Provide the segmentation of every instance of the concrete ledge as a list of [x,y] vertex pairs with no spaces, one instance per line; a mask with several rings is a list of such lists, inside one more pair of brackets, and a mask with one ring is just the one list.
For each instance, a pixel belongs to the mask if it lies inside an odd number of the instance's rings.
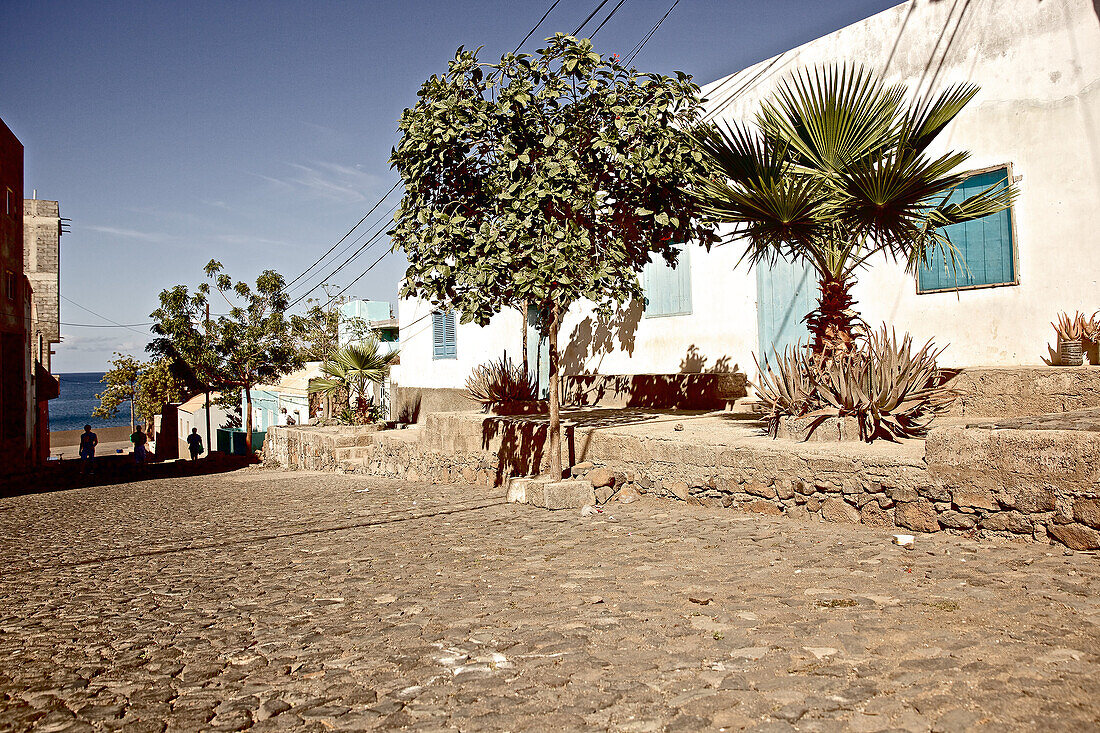
[[1033,367],[1007,367],[969,368],[962,371],[947,385],[959,391],[959,396],[946,414],[955,416],[1012,418],[1068,411],[1100,406],[1100,367],[1058,367],[1037,366]]
[[713,410],[722,409],[737,399],[747,395],[747,377],[743,372],[722,373],[652,374],[622,375],[571,375],[563,378],[563,403],[579,406],[629,407],[657,409],[696,409]]

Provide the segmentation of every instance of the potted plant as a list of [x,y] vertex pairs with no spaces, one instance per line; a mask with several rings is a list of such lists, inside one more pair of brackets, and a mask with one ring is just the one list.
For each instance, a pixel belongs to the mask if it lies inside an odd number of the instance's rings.
[[1082,342],[1085,320],[1083,313],[1077,312],[1072,318],[1066,313],[1059,314],[1056,321],[1051,324],[1056,331],[1058,342],[1058,360],[1060,365],[1067,366],[1079,366],[1083,364],[1082,349]]

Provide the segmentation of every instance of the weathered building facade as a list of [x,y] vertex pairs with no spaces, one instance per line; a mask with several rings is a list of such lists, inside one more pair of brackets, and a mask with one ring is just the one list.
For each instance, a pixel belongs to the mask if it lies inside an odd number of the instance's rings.
[[[946,348],[940,362],[950,367],[1039,365],[1054,337],[1049,323],[1059,311],[1095,311],[1100,280],[1100,99],[1100,6],[1090,0],[987,0],[983,2],[909,1],[702,87],[709,120],[751,123],[760,105],[788,75],[800,69],[833,64],[863,65],[915,93],[936,92],[958,81],[978,84],[981,92],[941,135],[931,153],[969,150],[969,185],[977,187],[996,179],[1012,178],[1022,192],[1010,211],[951,234],[967,260],[968,270],[958,282],[946,282],[934,270],[911,276],[902,265],[879,258],[861,273],[854,292],[859,312],[870,325],[885,323]],[[688,242],[676,269],[655,262],[641,275],[649,303],[628,305],[613,323],[604,323],[585,302],[572,305],[559,337],[565,374],[639,375],[721,371],[755,372],[753,357],[807,338],[802,318],[814,305],[817,287],[813,273],[796,263],[751,269],[739,261],[745,246],[737,241],[710,250]],[[395,384],[435,404],[460,404],[462,388],[473,367],[505,352],[518,361],[524,320],[517,311],[504,311],[485,328],[465,324],[419,300],[400,302],[402,364],[394,373]],[[539,356],[537,339],[529,349],[535,365]]]
[[31,286],[34,309],[31,327],[31,337],[34,356],[48,372],[52,372],[51,364],[52,346],[60,342],[59,301],[60,239],[62,231],[62,222],[57,201],[29,199],[24,201],[23,229],[23,244],[24,270]]
[[0,119],[0,233],[0,351],[0,473],[19,471],[33,463],[36,418],[29,333],[32,308],[29,283],[24,275],[23,260],[23,145]]

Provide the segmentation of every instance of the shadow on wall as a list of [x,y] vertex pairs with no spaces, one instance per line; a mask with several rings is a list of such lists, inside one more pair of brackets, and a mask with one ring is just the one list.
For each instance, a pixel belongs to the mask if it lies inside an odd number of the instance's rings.
[[594,374],[567,375],[563,381],[563,403],[578,406],[596,406],[626,408],[712,410],[724,408],[737,399],[747,395],[747,377],[727,355],[720,356],[708,370],[708,358],[694,345],[690,345],[680,363],[680,373],[669,374],[602,375]]
[[[644,310],[644,303],[635,300],[619,308],[609,317],[589,315],[574,327],[560,355],[561,374],[596,374],[604,356],[618,349],[631,357],[635,349],[636,332]],[[599,357],[593,367],[589,367],[590,360]]]
[[703,373],[722,374],[738,372],[738,364],[731,365],[731,357],[724,355],[718,358],[709,369],[706,365],[708,358],[699,349],[696,345],[692,344],[688,348],[686,353],[680,364],[680,374],[698,374]]

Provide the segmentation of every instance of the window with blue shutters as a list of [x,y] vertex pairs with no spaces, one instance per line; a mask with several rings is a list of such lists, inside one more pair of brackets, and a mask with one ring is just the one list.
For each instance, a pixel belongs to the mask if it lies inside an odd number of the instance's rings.
[[[929,266],[922,268],[918,273],[918,293],[924,293],[1018,284],[1017,261],[1012,208],[971,221],[945,227],[944,232],[958,251],[962,261],[957,263],[953,271],[941,250],[935,253]],[[968,177],[964,183],[952,193],[949,202],[957,202],[994,186],[1006,187],[1011,174],[1010,166],[1001,166],[990,170],[978,172]]]
[[454,311],[434,311],[432,315],[433,359],[457,359],[456,340],[456,324]]
[[687,315],[692,312],[690,263],[688,246],[682,244],[676,267],[670,267],[662,257],[655,256],[655,261],[648,263],[643,270],[643,285],[646,297],[645,316],[650,317]]

